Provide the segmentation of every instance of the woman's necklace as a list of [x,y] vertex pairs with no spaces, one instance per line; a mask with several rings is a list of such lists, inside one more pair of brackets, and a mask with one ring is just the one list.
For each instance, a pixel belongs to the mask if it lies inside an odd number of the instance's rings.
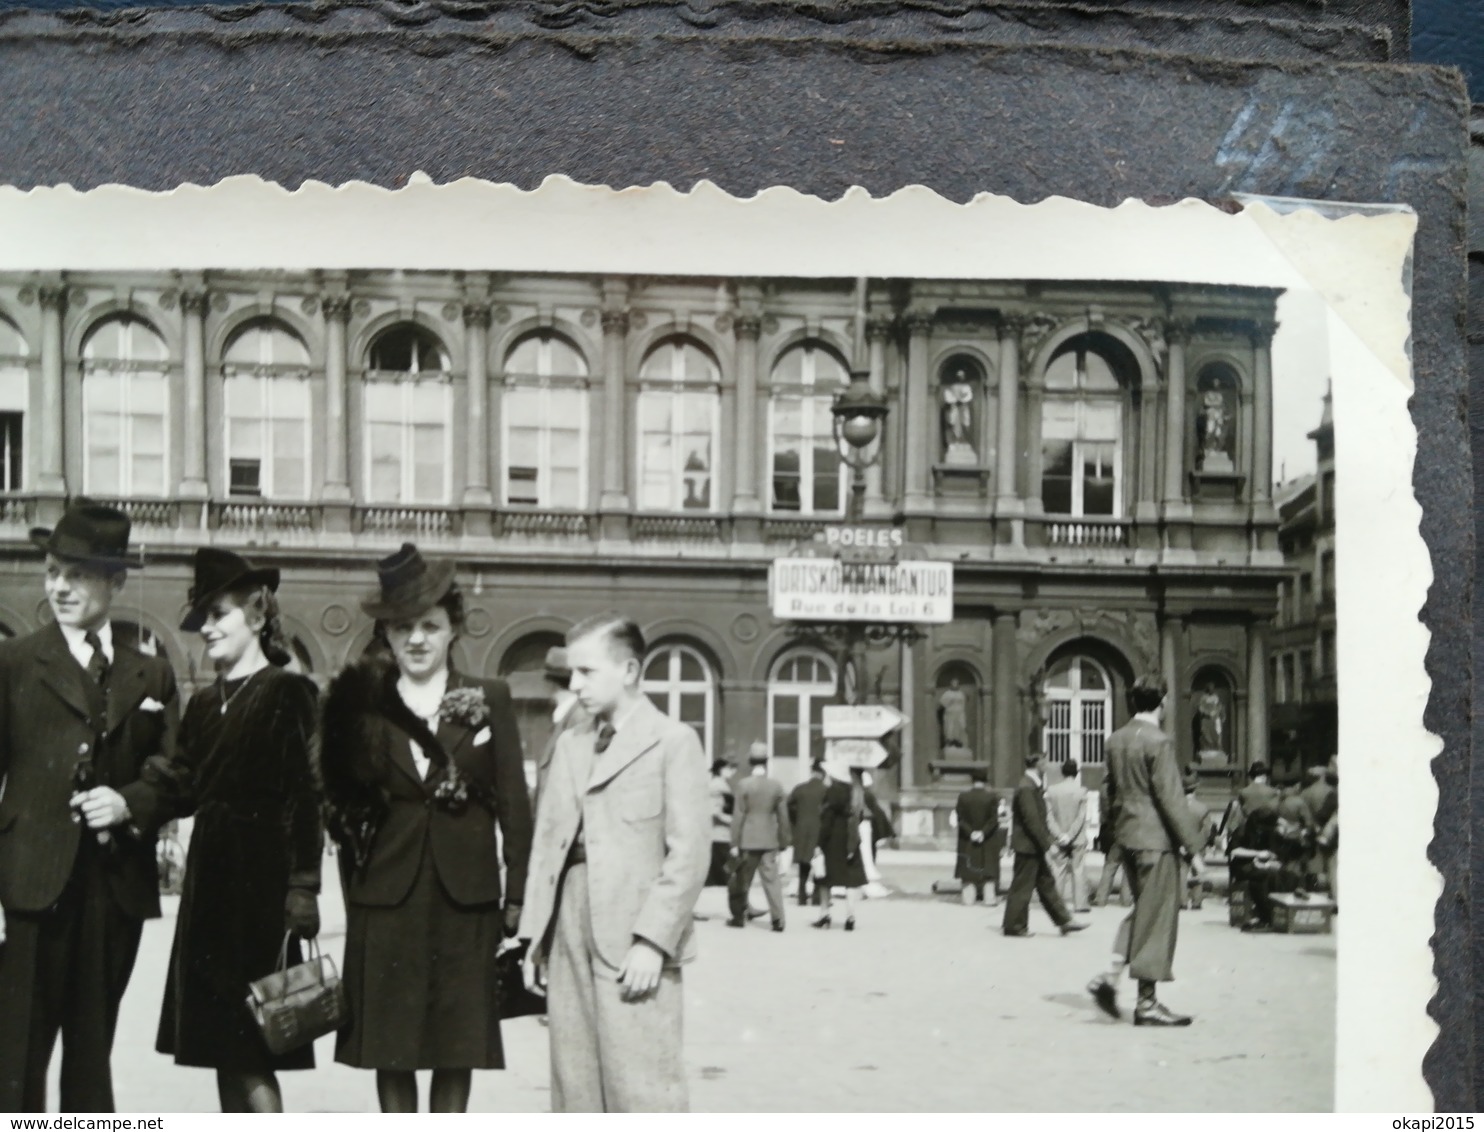
[[230,704],[262,669],[260,668],[242,678],[236,689],[226,691],[227,682],[224,678],[222,685],[223,689],[223,699],[220,709],[221,715],[225,715]]

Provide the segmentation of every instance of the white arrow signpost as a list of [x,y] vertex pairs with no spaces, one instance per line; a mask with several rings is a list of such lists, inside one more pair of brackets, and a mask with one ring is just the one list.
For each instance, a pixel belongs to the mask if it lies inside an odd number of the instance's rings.
[[853,767],[872,768],[880,766],[889,755],[887,748],[878,740],[908,722],[908,717],[895,708],[884,704],[862,704],[858,705],[828,705],[822,710],[823,736],[826,740],[827,757],[838,759]]

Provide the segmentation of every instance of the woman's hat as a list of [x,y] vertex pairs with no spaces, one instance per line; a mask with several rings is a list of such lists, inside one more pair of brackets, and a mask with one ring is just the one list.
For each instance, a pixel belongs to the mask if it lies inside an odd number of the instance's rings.
[[118,509],[79,498],[65,511],[54,529],[34,528],[30,531],[31,541],[41,550],[65,561],[117,568],[142,567],[142,560],[136,555],[130,556],[127,546],[132,523],[126,513]]
[[379,621],[413,616],[431,607],[449,592],[455,580],[455,565],[451,562],[425,559],[414,544],[405,542],[399,551],[376,563],[380,589],[361,600],[361,609],[369,616]]
[[827,777],[835,781],[847,784],[853,783],[852,769],[848,763],[842,759],[828,757],[822,761],[822,766]]
[[246,559],[230,551],[205,546],[196,550],[194,558],[194,580],[186,598],[190,608],[180,624],[181,631],[198,632],[205,621],[208,607],[216,598],[230,591],[251,586],[263,586],[276,593],[280,580],[280,570],[275,567],[256,568]]

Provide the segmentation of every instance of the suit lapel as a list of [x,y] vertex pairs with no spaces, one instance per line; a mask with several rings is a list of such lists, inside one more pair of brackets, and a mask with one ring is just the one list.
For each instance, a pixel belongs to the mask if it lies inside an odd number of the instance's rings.
[[92,719],[89,694],[83,682],[90,679],[70,652],[60,627],[53,623],[46,633],[46,637],[35,654],[39,664],[41,682],[50,689],[82,719]]
[[657,723],[663,716],[646,697],[634,709],[622,728],[617,731],[608,749],[600,755],[595,755],[586,788],[589,792],[602,786],[657,743],[659,739]]
[[106,732],[111,734],[142,701],[147,687],[147,671],[144,656],[131,648],[116,642],[113,662],[108,671],[106,682],[107,691]]

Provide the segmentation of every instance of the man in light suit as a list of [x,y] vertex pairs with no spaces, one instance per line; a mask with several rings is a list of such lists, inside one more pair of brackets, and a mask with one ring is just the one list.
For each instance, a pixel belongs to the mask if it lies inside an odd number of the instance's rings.
[[787,802],[782,785],[767,776],[768,749],[766,743],[754,742],[749,753],[750,775],[737,782],[732,820],[730,848],[734,863],[728,892],[730,915],[728,925],[738,929],[746,926],[749,893],[754,874],[760,874],[771,917],[772,931],[782,932],[785,926],[783,893],[778,867],[778,853],[791,839]]
[[115,633],[109,614],[130,565],[128,516],[113,508],[78,500],[53,529],[31,531],[32,541],[46,553],[45,591],[55,622],[27,636],[0,643],[0,1005],[0,1111],[45,1111],[48,1066],[59,1031],[61,1036],[60,1111],[112,1112],[115,1108],[110,1059],[120,1004],[135,962],[144,920],[160,916],[155,845],[169,783],[160,771],[174,751],[179,707],[174,676],[166,659],[145,655]]
[[682,1057],[682,965],[694,958],[693,911],[706,877],[710,842],[706,760],[695,730],[662,714],[638,688],[646,643],[637,625],[617,614],[603,614],[580,623],[566,636],[572,687],[587,716],[558,739],[540,803],[519,937],[530,942],[524,969],[528,988],[548,995],[553,1111],[686,1111],[688,1104]]
[[1187,1026],[1192,1018],[1174,1013],[1156,1000],[1157,983],[1171,980],[1179,911],[1187,868],[1197,879],[1201,878],[1203,839],[1186,803],[1172,738],[1161,728],[1168,690],[1161,675],[1144,675],[1133,684],[1129,696],[1134,719],[1113,733],[1107,741],[1110,811],[1116,815],[1115,840],[1121,851],[1135,905],[1118,930],[1110,972],[1094,979],[1088,988],[1100,1009],[1116,1019],[1120,1014],[1115,992],[1125,965],[1139,985],[1134,1025]]
[[1077,912],[1089,911],[1087,884],[1084,868],[1088,803],[1088,793],[1078,779],[1078,764],[1073,758],[1066,758],[1061,765],[1061,778],[1046,790],[1048,822],[1055,844],[1049,856],[1059,896]]

